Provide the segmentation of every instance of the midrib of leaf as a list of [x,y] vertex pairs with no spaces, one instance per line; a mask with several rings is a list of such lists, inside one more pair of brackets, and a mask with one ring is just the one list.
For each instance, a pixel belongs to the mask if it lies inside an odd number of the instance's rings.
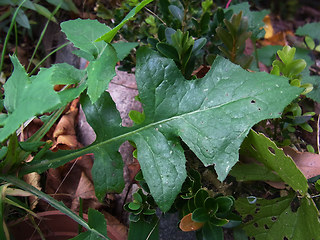
[[[123,142],[133,135],[138,134],[143,131],[165,123],[178,119],[186,120],[183,118],[190,115],[213,110],[233,103],[237,101],[252,98],[250,97],[244,97],[232,101],[211,107],[200,109],[190,112],[185,113],[155,122],[149,124],[142,127],[137,126],[137,129],[133,129],[136,127],[128,128],[128,132],[111,138],[104,141],[98,142],[92,144],[87,147],[80,149],[71,153],[68,153],[61,157],[54,158],[49,160],[51,162],[46,161],[42,161],[35,164],[31,164],[21,168],[20,173],[23,175],[37,170],[43,168],[40,166],[46,166],[50,164],[54,165],[55,163],[57,164],[61,163],[61,165],[67,162],[66,160],[70,161],[70,160],[86,154],[94,152],[95,148],[101,147],[110,143],[119,141],[124,138]],[[239,137],[243,135],[241,134]],[[59,166],[54,166],[57,167]]]

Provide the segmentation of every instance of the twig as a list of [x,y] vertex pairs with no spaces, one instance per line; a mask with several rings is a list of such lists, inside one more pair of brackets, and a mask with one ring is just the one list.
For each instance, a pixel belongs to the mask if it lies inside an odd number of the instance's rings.
[[320,118],[320,114],[318,114],[317,129],[317,153],[320,154],[319,147],[319,139],[320,141],[319,136],[320,132],[319,128]]
[[165,22],[156,14],[152,11],[146,7],[143,8],[145,9],[151,14],[154,16],[159,20],[166,26],[167,26]]

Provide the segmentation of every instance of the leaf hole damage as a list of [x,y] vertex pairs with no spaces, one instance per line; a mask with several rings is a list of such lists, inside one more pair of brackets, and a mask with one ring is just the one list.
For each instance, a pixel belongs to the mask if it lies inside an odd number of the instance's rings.
[[253,220],[253,216],[249,214],[249,215],[246,216],[243,220],[244,224],[245,223],[249,222]]
[[254,225],[254,227],[258,228],[260,226],[256,223],[252,224]]
[[269,152],[274,155],[275,155],[275,151],[272,147],[268,147]]
[[269,228],[267,224],[265,224],[264,227],[267,231]]
[[253,104],[257,102],[255,100],[251,100],[251,104]]
[[298,199],[299,198],[295,198],[295,200],[294,198],[290,205],[292,212],[297,212],[298,208],[300,207],[300,203]]
[[256,208],[255,211],[256,215],[260,210],[260,208]]
[[270,219],[274,222],[277,220],[277,217],[274,216]]
[[282,240],[289,240],[286,236],[282,238],[284,239]]

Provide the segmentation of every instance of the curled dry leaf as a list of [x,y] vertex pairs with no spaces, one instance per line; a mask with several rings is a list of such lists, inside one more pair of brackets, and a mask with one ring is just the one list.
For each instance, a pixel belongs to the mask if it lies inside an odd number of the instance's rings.
[[[23,178],[25,182],[38,189],[39,190],[41,190],[40,182],[40,178],[41,178],[39,174],[35,172],[27,174],[26,173]],[[38,203],[38,197],[35,197],[37,196],[31,194],[29,197],[30,208],[31,210],[35,209]],[[28,162],[32,161],[33,157],[30,155],[26,161]]]
[[72,102],[72,103],[69,110],[66,114],[62,116],[53,134],[53,137],[56,138],[61,135],[75,135],[75,119],[78,113],[78,108],[75,106],[77,105],[79,100],[77,99]]
[[264,39],[259,41],[259,42],[262,46],[273,45],[279,45],[283,46],[288,45],[288,43],[287,38],[290,36],[294,36],[294,34],[293,32],[288,30],[284,31],[281,31],[276,33],[273,28],[272,23],[272,22],[269,15],[266,15],[264,19],[263,20],[265,24],[264,28],[265,32],[265,34]]
[[297,151],[290,147],[284,147],[283,149],[286,155],[290,156],[293,159],[297,166],[307,179],[320,175],[320,155],[308,152],[301,152]]
[[53,135],[55,142],[51,149],[53,151],[55,151],[59,149],[65,150],[72,149],[76,149],[82,147],[82,146],[78,141],[76,135],[75,124],[76,126],[76,120],[78,113],[78,105],[79,99],[75,99],[71,104],[68,111],[67,111],[65,115],[62,116],[54,131]]
[[179,226],[180,229],[185,232],[194,231],[201,229],[203,227],[204,223],[198,222],[193,221],[192,218],[192,213],[190,213],[186,215],[181,219]]
[[[31,185],[39,190],[41,190],[40,181],[40,175],[38,173],[34,172],[29,174],[28,174],[23,177],[25,181],[25,182]],[[31,195],[29,198],[30,205],[30,209],[33,210],[37,206],[38,202],[38,197]]]

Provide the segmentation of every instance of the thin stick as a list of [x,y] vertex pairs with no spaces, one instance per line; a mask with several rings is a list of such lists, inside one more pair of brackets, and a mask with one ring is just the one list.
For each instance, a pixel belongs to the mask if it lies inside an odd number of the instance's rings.
[[60,8],[61,4],[61,1],[60,3],[54,10],[51,14],[48,20],[47,21],[45,26],[42,31],[36,46],[33,52],[31,59],[30,58],[28,66],[26,70],[28,72],[29,69],[31,65],[35,55],[40,45],[40,43],[41,43],[48,26],[52,18]]
[[166,26],[167,26],[165,22],[156,14],[151,10],[146,7],[144,7],[148,12],[154,16],[159,20]]
[[156,223],[148,235],[146,239],[146,240],[150,240],[149,239],[154,231],[160,220],[159,218]]

